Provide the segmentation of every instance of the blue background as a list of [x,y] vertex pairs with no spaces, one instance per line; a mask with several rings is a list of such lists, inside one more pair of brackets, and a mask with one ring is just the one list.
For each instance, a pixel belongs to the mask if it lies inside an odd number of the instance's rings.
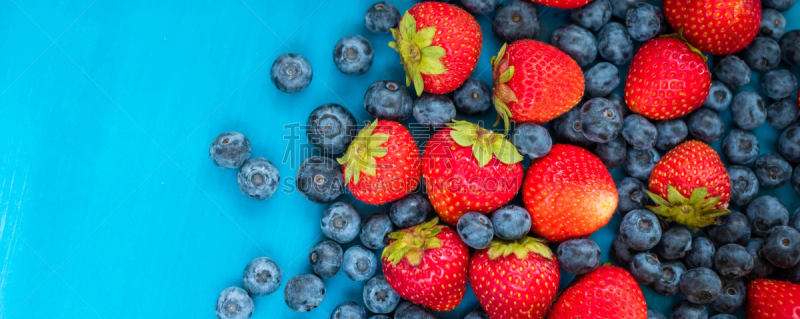
[[[208,145],[217,134],[236,129],[252,141],[253,156],[264,157],[277,164],[286,184],[292,186],[297,166],[308,154],[304,132],[288,130],[292,123],[305,123],[310,111],[323,103],[338,103],[349,108],[360,121],[370,119],[362,105],[363,94],[371,82],[381,79],[404,80],[397,55],[386,45],[391,35],[370,33],[364,26],[363,13],[374,0],[240,1],[134,1],[86,0],[52,1],[0,0],[0,181],[0,318],[214,318],[213,306],[220,291],[229,286],[241,286],[241,271],[252,258],[268,255],[283,268],[284,282],[297,274],[308,273],[307,255],[312,245],[323,238],[318,225],[324,206],[311,203],[289,187],[263,202],[246,199],[237,188],[235,171],[216,168],[208,158]],[[283,303],[283,287],[273,295],[257,298],[254,318],[327,318],[336,305],[347,300],[361,301],[361,283],[353,283],[341,273],[325,281],[329,293],[318,308],[307,314],[292,313]],[[278,55],[294,51],[307,57],[315,70],[310,88],[294,96],[278,92],[268,79],[269,67]],[[341,74],[332,63],[331,52],[336,41],[347,34],[362,34],[374,44],[375,62],[368,74],[353,77]],[[490,16],[477,16],[484,33],[483,53],[473,76],[491,83],[489,59],[501,46],[491,33]],[[538,40],[547,41],[552,30],[568,21],[568,12],[539,6],[543,24]],[[592,236],[602,248],[604,260],[621,217],[615,216],[609,225]],[[779,132],[766,124],[756,130],[763,153],[775,150]],[[793,213],[800,201],[788,185],[761,193],[777,195]],[[678,298],[661,297],[644,288],[649,307],[667,312]],[[478,304],[470,291],[455,312],[437,314],[441,318],[460,318]],[[787,11],[788,30],[800,27],[800,8]],[[363,216],[388,210],[388,206],[371,206],[355,202]],[[458,118],[493,123],[496,115],[493,110],[483,116]],[[409,8],[415,1],[394,0],[401,12]],[[728,131],[732,126],[728,110],[722,112]],[[758,75],[747,89],[758,90]],[[619,169],[614,172],[615,180],[624,177]],[[562,286],[573,277],[564,275]],[[711,144],[719,150],[721,140]]]

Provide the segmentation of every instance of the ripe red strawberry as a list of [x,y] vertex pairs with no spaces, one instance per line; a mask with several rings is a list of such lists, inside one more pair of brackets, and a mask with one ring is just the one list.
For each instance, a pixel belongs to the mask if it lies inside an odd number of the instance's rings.
[[486,214],[504,205],[514,197],[519,190],[523,178],[522,157],[514,146],[502,135],[465,121],[458,121],[439,131],[428,141],[424,149],[422,165],[427,191],[432,205],[444,222],[454,226],[463,214],[474,211]]
[[583,6],[592,1],[590,0],[531,0],[532,2],[537,3],[542,5],[556,8],[561,9],[574,9]]
[[438,217],[424,224],[389,234],[390,242],[381,255],[384,275],[390,286],[402,297],[412,302],[423,305],[437,311],[448,311],[456,308],[464,297],[468,272],[469,253],[467,247],[455,231],[445,226],[437,225]]
[[519,40],[507,46],[504,44],[497,56],[492,58],[491,63],[493,68],[494,90],[493,101],[499,115],[504,121],[507,130],[509,119],[521,124],[530,122],[541,124],[549,121],[568,111],[580,101],[584,92],[584,83],[583,74],[578,64],[570,57],[556,48],[544,43],[532,40]]
[[560,278],[559,266],[555,257],[543,240],[527,237],[514,242],[493,241],[488,248],[476,251],[470,261],[469,282],[480,304],[492,319],[541,319],[545,317],[549,308],[556,296]]
[[618,198],[615,184],[607,169],[597,156],[582,148],[565,144],[555,144],[547,155],[532,162],[525,178],[523,186],[523,199],[526,207],[532,218],[531,231],[551,241],[560,242],[568,239],[588,236],[608,223],[617,206]]
[[675,118],[687,114],[701,106],[707,97],[711,86],[711,76],[706,62],[706,58],[701,52],[685,43],[677,34],[674,38],[666,37],[658,38],[648,41],[638,50],[633,59],[627,75],[625,86],[625,101],[632,111],[649,118],[658,120]]
[[719,156],[716,151],[703,142],[694,140],[685,142],[669,151],[654,167],[650,176],[648,193],[657,206],[649,208],[655,213],[663,218],[688,226],[696,231],[698,227],[705,227],[715,223],[715,218],[728,213],[727,209],[731,190],[729,176]]
[[363,128],[350,144],[346,153],[336,161],[342,165],[346,186],[357,199],[367,203],[377,205],[387,203],[402,198],[418,186],[421,176],[419,151],[411,135],[402,125],[396,122],[377,120]]
[[685,37],[691,44],[702,51],[717,55],[726,55],[739,51],[748,46],[757,35],[760,27],[762,11],[760,0],[708,0],[704,1],[682,0],[665,0],[663,4],[664,12],[667,21],[674,30],[682,30]]
[[562,293],[551,309],[548,319],[577,319],[598,318],[647,319],[647,306],[641,290],[638,284],[626,270],[613,266],[601,266],[594,271],[581,277],[576,278]]
[[455,90],[466,80],[476,67],[482,49],[482,32],[476,20],[465,10],[448,4],[436,2],[425,2],[415,5],[403,15],[398,29],[390,29],[395,40],[388,44],[400,54],[405,73],[407,85],[414,83],[416,92],[419,96],[423,91],[435,94],[443,94]]
[[747,290],[746,319],[800,319],[800,284],[793,284],[788,282],[765,279],[758,279],[749,283]]

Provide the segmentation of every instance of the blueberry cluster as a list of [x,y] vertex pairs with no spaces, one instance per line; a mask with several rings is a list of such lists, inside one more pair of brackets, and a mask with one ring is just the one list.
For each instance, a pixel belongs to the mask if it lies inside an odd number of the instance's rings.
[[242,133],[236,132],[229,132],[218,135],[212,142],[209,151],[209,155],[213,163],[220,168],[239,168],[237,176],[240,191],[248,198],[258,200],[265,200],[271,197],[276,191],[279,185],[280,179],[280,174],[276,166],[268,160],[264,158],[250,158],[251,152],[251,145],[249,140]]

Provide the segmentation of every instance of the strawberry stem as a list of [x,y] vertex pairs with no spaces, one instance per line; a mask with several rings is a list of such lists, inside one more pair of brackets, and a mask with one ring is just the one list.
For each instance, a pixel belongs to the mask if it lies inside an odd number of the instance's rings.
[[679,40],[688,46],[691,51],[701,56],[704,62],[707,62],[708,58],[708,57],[704,55],[702,51],[693,46],[688,42],[683,35],[683,29],[681,28],[678,32],[673,34],[663,35],[660,37],[665,38],[674,38]]
[[490,260],[495,260],[501,257],[506,257],[514,254],[516,258],[521,260],[526,258],[531,253],[537,254],[549,260],[553,260],[553,254],[549,247],[546,245],[547,241],[543,239],[535,238],[526,236],[519,240],[515,241],[493,240],[486,249],[488,249],[487,253]]
[[436,27],[430,27],[419,30],[417,30],[415,18],[406,11],[399,25],[399,29],[390,29],[393,37],[395,41],[390,42],[389,46],[399,53],[401,58],[401,62],[406,73],[406,83],[409,87],[413,82],[417,95],[421,95],[424,89],[422,74],[431,75],[442,74],[446,72],[445,66],[441,63],[440,59],[446,55],[445,49],[440,46],[431,45],[436,33]]
[[436,237],[441,231],[441,226],[437,226],[439,218],[435,218],[424,224],[388,234],[389,239],[394,239],[394,242],[385,248],[380,256],[395,265],[405,258],[410,265],[415,266],[420,264],[426,250],[441,247],[442,243],[440,239]]
[[676,189],[672,186],[667,186],[668,195],[666,199],[649,191],[647,193],[657,206],[647,206],[647,208],[660,217],[668,221],[673,221],[686,226],[696,232],[700,227],[704,227],[716,224],[716,218],[723,215],[730,213],[726,206],[717,209],[717,205],[722,197],[714,197],[706,198],[708,194],[706,187],[699,187],[694,189],[689,200],[685,197]]
[[510,165],[522,161],[523,157],[518,151],[515,146],[501,135],[478,125],[464,121],[455,121],[446,125],[454,130],[450,130],[450,135],[456,143],[463,147],[472,147],[472,153],[478,162],[479,167],[483,167],[489,163],[494,155],[500,162]]

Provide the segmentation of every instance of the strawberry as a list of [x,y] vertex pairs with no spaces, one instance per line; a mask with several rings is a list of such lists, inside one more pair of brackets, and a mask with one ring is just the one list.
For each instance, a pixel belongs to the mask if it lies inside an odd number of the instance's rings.
[[613,266],[601,266],[590,273],[576,278],[562,293],[551,309],[548,319],[614,318],[625,319],[648,319],[646,303],[641,289],[632,276],[624,269]]
[[701,52],[687,44],[679,34],[650,40],[640,47],[633,59],[627,75],[625,86],[625,101],[632,111],[649,118],[658,120],[675,118],[687,114],[701,106],[707,97],[711,86],[711,75],[706,64],[706,58]]
[[756,279],[748,284],[747,291],[746,319],[800,319],[800,284],[793,284],[788,282],[765,279]]
[[592,0],[531,0],[532,2],[540,4],[545,6],[552,7],[560,9],[574,9],[585,5]]
[[420,96],[423,91],[435,94],[443,94],[453,91],[465,81],[476,67],[482,49],[482,32],[477,22],[467,11],[449,4],[434,2],[425,2],[415,5],[404,14],[397,29],[391,29],[394,40],[388,44],[400,54],[401,62],[406,73],[406,80],[408,87],[413,81],[416,93]]
[[429,198],[434,208],[445,223],[454,226],[463,214],[474,211],[486,214],[504,205],[514,197],[519,190],[523,178],[522,157],[514,146],[502,135],[483,128],[478,125],[463,121],[457,121],[440,130],[427,142],[423,154],[422,168]]
[[618,196],[613,179],[600,159],[595,155],[580,147],[564,144],[555,144],[547,155],[532,162],[525,178],[523,186],[523,201],[532,219],[531,230],[549,241],[559,242],[573,238],[588,236],[608,223],[617,206]]
[[401,198],[412,191],[418,186],[421,176],[419,151],[411,135],[402,125],[396,122],[376,120],[362,129],[349,146],[345,154],[337,160],[342,166],[345,182],[347,187],[357,199],[367,203],[377,205],[387,203]]
[[456,308],[464,297],[468,272],[469,253],[468,248],[460,238],[457,232],[445,226],[437,225],[438,217],[424,224],[388,234],[391,242],[382,252],[382,267],[386,281],[401,296],[410,301],[430,308],[437,311],[448,311]]
[[503,119],[507,132],[509,119],[519,123],[531,122],[541,124],[549,121],[568,111],[580,101],[584,92],[584,83],[583,74],[580,67],[571,57],[552,46],[544,43],[532,40],[521,40],[508,45],[503,45],[497,56],[492,58],[491,63],[493,68],[494,90],[493,101],[499,115]]
[[539,319],[544,318],[557,293],[560,277],[558,261],[543,240],[529,237],[525,237],[517,241],[509,242],[494,240],[488,248],[476,251],[470,261],[469,282],[481,306],[492,319]]
[[656,163],[650,175],[648,193],[657,206],[648,208],[664,219],[686,225],[696,231],[700,227],[708,226],[716,223],[716,217],[726,214],[730,196],[731,188],[729,176],[719,156],[716,151],[703,142],[694,140],[685,142],[675,147]]
[[663,11],[667,21],[674,30],[682,30],[685,37],[691,44],[702,51],[717,55],[727,55],[741,50],[748,46],[757,35],[760,27],[762,11],[760,0],[708,0],[704,1],[684,0],[665,0],[663,4]]

